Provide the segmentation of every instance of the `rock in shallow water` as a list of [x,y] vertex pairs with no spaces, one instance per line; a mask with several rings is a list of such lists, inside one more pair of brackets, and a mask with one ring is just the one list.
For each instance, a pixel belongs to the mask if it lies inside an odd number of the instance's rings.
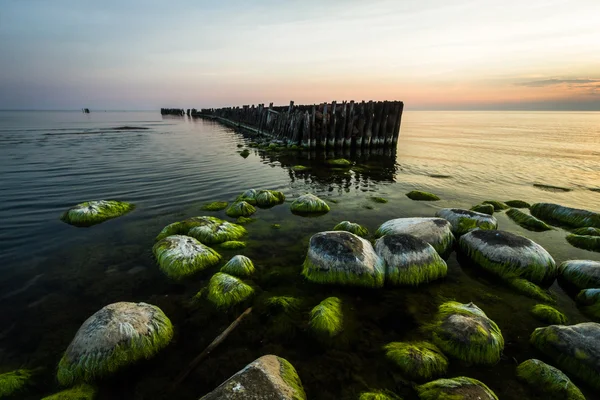
[[378,237],[388,234],[408,234],[419,238],[430,244],[440,255],[444,256],[450,252],[455,241],[454,235],[452,233],[452,225],[446,219],[440,218],[400,218],[387,221],[382,224],[374,235]]
[[42,398],[42,400],[92,400],[96,397],[97,393],[97,389],[91,385],[83,384],[62,391],[46,397]]
[[494,206],[490,204],[480,204],[474,206],[469,210],[489,215],[493,215],[494,211]]
[[256,204],[260,207],[269,207],[277,205],[282,203],[285,201],[285,197],[283,193],[278,191],[262,190],[257,193],[256,198]]
[[33,374],[31,370],[23,369],[16,370],[0,374],[0,398],[5,398],[17,394],[22,391],[28,386],[32,383],[31,381]]
[[448,366],[448,360],[437,346],[426,342],[393,342],[384,346],[386,357],[402,371],[403,375],[413,380],[427,380],[445,374]]
[[412,200],[419,201],[437,201],[441,199],[436,195],[428,192],[415,190],[410,192],[406,193],[406,196]]
[[385,278],[385,266],[383,260],[377,255],[370,242],[351,233],[343,231],[328,231],[315,234],[311,237],[307,254],[304,264],[302,274],[309,280],[317,283],[372,287],[383,287]]
[[292,212],[299,213],[325,213],[330,211],[328,204],[316,196],[312,194],[306,194],[299,197],[293,201],[290,207]]
[[415,236],[404,234],[388,234],[377,240],[375,246],[375,252],[385,261],[385,278],[388,283],[394,285],[408,285],[417,286],[446,276],[447,270],[447,265],[431,245]]
[[420,400],[499,400],[494,392],[481,382],[475,379],[464,377],[459,377],[451,379],[439,379],[417,387],[416,387]]
[[79,329],[64,354],[58,365],[57,376],[59,383],[66,386],[78,382],[92,382],[97,379],[114,373],[124,367],[144,358],[149,359],[170,343],[173,333],[173,328],[170,321],[160,308],[150,304],[142,303],[118,302],[106,306],[87,319]]
[[134,205],[130,203],[112,200],[100,200],[81,203],[67,210],[61,217],[62,221],[75,226],[82,227],[88,227],[125,214],[134,209]]
[[564,286],[570,286],[580,290],[590,288],[600,288],[600,262],[589,260],[571,260],[561,263],[558,269],[558,281]]
[[157,236],[155,240],[160,240],[172,235],[185,235],[194,237],[201,242],[205,244],[216,244],[228,241],[237,240],[248,232],[242,226],[225,221],[215,217],[205,216],[193,217],[167,225]]
[[340,299],[336,297],[329,297],[311,310],[310,314],[309,327],[318,337],[326,339],[333,338],[342,332],[343,328],[343,316],[342,303]]
[[254,289],[243,281],[236,277],[222,272],[218,272],[209,280],[208,288],[207,299],[218,308],[227,308],[242,302],[254,295]]
[[436,214],[436,216],[448,220],[451,224],[454,235],[459,236],[478,228],[482,230],[493,230],[497,229],[498,224],[496,219],[493,216],[468,210],[451,208],[440,209]]
[[333,228],[334,231],[346,231],[362,237],[365,237],[369,235],[369,232],[367,228],[357,223],[353,223],[349,221],[342,221]]
[[591,227],[600,228],[600,214],[585,210],[566,207],[557,204],[547,203],[536,203],[531,206],[530,211],[532,215],[540,219],[550,222],[557,222],[561,224],[576,228],[583,227]]
[[563,372],[537,359],[529,359],[520,364],[517,368],[517,377],[529,385],[531,390],[536,393],[544,396],[545,399],[554,400],[585,400],[585,396],[580,391]]
[[248,400],[252,399],[271,400],[306,400],[306,396],[300,379],[294,367],[285,359],[272,355],[266,355],[256,360],[228,379],[216,389],[201,398],[201,400]]
[[159,265],[160,270],[171,279],[179,280],[192,275],[198,272],[215,265],[220,261],[221,257],[217,252],[201,243],[192,237],[180,235],[173,235],[165,238],[156,243],[153,247],[153,252]]
[[577,297],[577,302],[585,306],[582,310],[594,318],[600,320],[600,288],[592,288],[590,289],[585,289],[580,292]]
[[565,238],[569,243],[575,247],[591,251],[600,252],[600,236],[590,235],[580,235],[570,234]]
[[248,257],[241,255],[237,255],[232,258],[222,267],[220,271],[228,274],[240,277],[246,277],[250,276],[254,273],[255,269],[253,262]]
[[475,230],[462,236],[459,242],[460,247],[463,252],[472,262],[486,270],[505,279],[522,278],[529,280],[535,283],[550,283],[556,278],[557,268],[554,260],[546,250],[536,243],[527,238],[504,231],[495,231]]
[[531,311],[534,316],[538,319],[544,322],[551,324],[567,324],[567,319],[564,314],[553,307],[541,304],[538,304],[533,307]]
[[248,217],[256,212],[255,207],[248,203],[244,201],[238,201],[230,206],[226,211],[227,216],[231,217],[236,218],[241,216]]
[[511,208],[505,213],[509,218],[522,227],[529,230],[536,231],[543,231],[552,230],[553,228],[548,225],[544,222],[534,217],[515,208]]

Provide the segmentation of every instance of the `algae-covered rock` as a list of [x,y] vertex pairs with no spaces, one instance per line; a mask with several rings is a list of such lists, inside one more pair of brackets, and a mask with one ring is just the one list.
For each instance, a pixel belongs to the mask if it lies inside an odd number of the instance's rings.
[[517,377],[528,385],[533,392],[539,395],[544,395],[543,399],[556,400],[585,400],[585,396],[581,392],[562,371],[536,359],[529,359],[520,364],[517,368]]
[[328,204],[316,196],[312,194],[306,194],[299,197],[293,201],[290,207],[292,212],[299,213],[325,213],[330,211]]
[[402,400],[402,398],[389,391],[370,391],[368,392],[362,392],[359,396],[358,400]]
[[310,311],[309,328],[318,336],[324,338],[333,338],[342,332],[343,328],[343,316],[342,303],[340,299],[336,297],[328,297]]
[[430,343],[424,342],[393,342],[384,346],[387,358],[397,366],[398,366],[404,375],[412,380],[427,380],[445,374],[448,367],[448,360],[438,347]]
[[248,189],[236,198],[236,202],[243,201],[244,201],[252,205],[256,205],[256,201],[257,191],[254,189]]
[[448,220],[451,224],[454,235],[459,236],[477,228],[484,230],[493,230],[497,229],[498,224],[496,219],[493,216],[468,210],[451,208],[440,209],[436,214],[436,216]]
[[31,381],[33,376],[33,371],[26,369],[19,369],[16,370],[0,374],[0,398],[12,396],[21,392],[33,383]]
[[245,149],[239,152],[240,156],[244,157],[242,158],[246,158],[250,155],[250,151],[247,149]]
[[257,219],[253,218],[250,218],[241,216],[236,219],[236,223],[240,225],[247,224],[248,224],[255,221]]
[[470,364],[493,364],[499,361],[504,345],[504,339],[498,326],[478,307],[474,303],[463,304],[451,301],[441,304],[432,325],[433,343],[439,347],[444,353]]
[[246,243],[242,241],[228,241],[221,243],[220,246],[222,249],[231,250],[237,249],[241,249],[246,247]]
[[494,211],[494,206],[490,204],[481,204],[473,206],[470,210],[472,211],[489,215],[493,215]]
[[460,247],[464,254],[475,264],[488,271],[505,279],[524,278],[535,283],[547,283],[553,281],[557,273],[557,268],[554,260],[546,250],[536,243],[527,238],[504,231],[495,231],[475,230],[462,236],[459,242]]
[[357,223],[353,223],[349,221],[342,221],[333,228],[334,231],[346,231],[362,237],[365,237],[369,235],[369,232],[367,228]]
[[596,319],[600,319],[600,288],[592,288],[590,289],[584,289],[580,291],[577,297],[577,302],[585,306],[582,310],[591,316]]
[[293,170],[297,172],[300,172],[309,170],[312,168],[302,165],[296,165],[292,167],[292,171]]
[[506,213],[509,218],[522,227],[529,230],[536,231],[543,231],[552,230],[553,228],[548,225],[544,222],[530,215],[519,210],[514,208],[510,208]]
[[591,251],[600,252],[600,236],[580,235],[570,234],[565,238],[569,243],[575,247]]
[[252,399],[277,400],[306,400],[306,396],[300,379],[294,367],[286,359],[273,355],[265,355],[245,367],[227,380],[214,390],[201,398],[201,400],[248,400]]
[[222,267],[220,271],[227,274],[239,277],[249,277],[254,273],[255,269],[253,262],[248,257],[241,255],[237,255],[232,258]]
[[81,227],[88,227],[105,221],[114,218],[121,216],[129,212],[135,208],[134,204],[113,200],[99,200],[95,201],[90,201],[78,204],[67,210],[61,217],[62,221],[71,225]]
[[498,201],[490,200],[485,200],[487,201],[483,201],[482,204],[488,204],[493,206],[494,207],[494,211],[500,211],[508,209],[509,207],[508,205],[502,202]]
[[558,268],[558,281],[563,285],[575,287],[578,290],[590,288],[600,288],[600,261],[584,260],[569,260],[569,261],[562,262]]
[[564,314],[553,307],[541,304],[537,304],[532,308],[531,313],[538,319],[544,322],[551,324],[555,324],[562,325],[567,323],[567,318]]
[[555,303],[556,301],[549,292],[543,289],[537,285],[525,279],[519,278],[514,278],[507,281],[508,285],[520,293],[534,299],[549,303]]
[[242,226],[212,217],[195,217],[196,224],[192,228],[188,230],[187,235],[195,238],[205,244],[217,244],[229,241],[234,241],[240,238],[247,233],[246,229]]
[[488,388],[485,384],[475,379],[464,377],[459,377],[450,379],[440,379],[418,386],[416,389],[421,400],[498,400],[498,398],[492,390]]
[[531,206],[530,211],[533,216],[548,222],[554,222],[576,228],[583,227],[591,227],[600,228],[600,214],[585,210],[572,208],[550,203],[536,203]]
[[115,373],[120,369],[139,360],[151,358],[159,351],[168,345],[173,335],[173,328],[170,321],[160,308],[144,303],[118,302],[103,307],[84,322],[69,345],[58,365],[57,375],[58,381],[61,385],[71,385],[78,382],[91,382],[99,378]]
[[279,224],[272,224],[271,227],[273,229],[281,229],[281,225]]
[[352,165],[352,164],[349,160],[342,158],[338,158],[340,159],[331,159],[325,160],[325,162],[328,166],[335,167],[348,167]]
[[382,287],[385,279],[385,265],[382,259],[377,255],[370,242],[351,233],[343,231],[328,231],[315,234],[311,237],[306,258],[304,262],[302,274],[309,280],[316,283],[372,287]]
[[238,201],[227,208],[226,213],[229,217],[236,218],[241,216],[248,217],[256,212],[256,208],[250,204],[244,201]]
[[389,284],[396,285],[408,285],[417,286],[446,276],[447,270],[447,266],[445,262],[430,244],[414,236],[407,234],[389,234],[380,238],[376,241],[375,248],[376,253],[384,260],[386,267],[385,279]]
[[373,196],[369,198],[373,201],[373,202],[383,204],[388,203],[388,200],[382,197]]
[[97,393],[97,389],[91,385],[85,384],[81,384],[46,397],[42,398],[42,400],[92,400],[96,397]]
[[600,390],[600,323],[587,322],[569,326],[561,325],[553,325],[535,329],[530,340],[533,345],[550,359],[563,371],[585,382],[596,390]]
[[446,219],[440,218],[420,218],[402,218],[394,219],[384,222],[376,231],[375,236],[378,237],[388,234],[409,234],[419,238],[430,244],[438,253],[443,256],[449,253],[453,246],[455,241],[454,235],[452,233],[452,225]]
[[598,228],[588,227],[584,227],[582,228],[578,228],[571,231],[571,233],[575,235],[590,236],[600,236],[600,229]]
[[532,206],[527,202],[519,200],[510,200],[505,202],[504,202],[508,207],[515,208],[529,208]]
[[215,265],[219,262],[221,257],[217,252],[201,243],[192,237],[180,235],[173,235],[165,238],[156,243],[152,249],[159,265],[160,270],[171,279],[179,280],[192,275],[198,272]]
[[282,203],[285,201],[285,197],[283,193],[278,191],[262,190],[257,193],[256,198],[256,204],[260,207],[269,207],[277,205]]
[[211,211],[219,211],[224,209],[228,207],[228,202],[221,201],[217,201],[215,202],[207,203],[201,207],[202,210]]
[[250,298],[254,293],[254,289],[243,281],[236,277],[222,272],[218,272],[209,280],[208,288],[207,299],[218,308],[227,308],[242,302]]
[[416,190],[413,190],[413,191],[406,193],[406,196],[412,200],[421,201],[437,201],[441,199],[436,195],[428,192]]

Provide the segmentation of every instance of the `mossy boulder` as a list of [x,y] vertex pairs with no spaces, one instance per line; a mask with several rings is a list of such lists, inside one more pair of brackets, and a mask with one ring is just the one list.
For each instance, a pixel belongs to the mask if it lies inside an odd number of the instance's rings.
[[285,200],[285,196],[282,192],[269,190],[262,190],[257,193],[256,198],[256,205],[260,207],[271,207],[283,203]]
[[248,189],[241,194],[236,198],[236,202],[243,201],[244,201],[252,205],[256,205],[256,201],[257,191],[254,189]]
[[373,201],[373,202],[383,204],[388,203],[388,200],[382,197],[373,196],[369,198]]
[[385,278],[387,283],[393,285],[408,285],[415,286],[445,277],[447,273],[447,266],[445,262],[431,245],[415,236],[407,234],[388,234],[380,238],[376,241],[375,248],[376,253],[384,260],[386,267]]
[[437,201],[441,199],[436,195],[428,192],[416,190],[406,193],[406,195],[409,199],[417,201]]
[[556,301],[548,291],[543,289],[539,286],[525,279],[519,278],[514,278],[507,281],[508,285],[520,293],[531,298],[541,301],[554,304]]
[[563,325],[567,323],[567,318],[564,314],[553,307],[546,305],[541,304],[537,304],[531,309],[531,313],[538,319],[541,321],[551,324]]
[[481,364],[490,365],[498,362],[504,347],[504,340],[500,330],[494,321],[488,318],[486,314],[473,303],[463,304],[451,301],[441,304],[431,327],[433,342],[438,347],[446,354],[470,364]]
[[486,230],[496,230],[498,225],[496,218],[489,215],[468,210],[453,208],[445,208],[436,212],[436,216],[448,220],[452,226],[452,231],[455,236],[460,236],[475,229]]
[[543,396],[544,399],[553,400],[586,400],[584,395],[581,392],[562,371],[539,360],[535,359],[530,359],[520,363],[516,370],[518,378],[529,386],[532,392]]
[[552,230],[553,228],[541,220],[535,217],[521,211],[515,208],[511,208],[505,213],[509,218],[522,227],[529,230],[534,231],[543,231]]
[[325,160],[325,164],[332,167],[348,167],[352,165],[352,162],[348,160],[343,158],[338,158],[340,159],[331,159]]
[[224,209],[228,207],[228,202],[221,201],[218,201],[214,202],[208,203],[202,206],[201,209],[207,211],[219,211]]
[[512,208],[530,208],[531,206],[529,203],[521,200],[510,200],[503,203]]
[[584,305],[583,310],[585,312],[591,316],[596,319],[600,319],[600,288],[594,288],[590,289],[585,289],[581,290],[577,296],[577,303]]
[[254,295],[254,289],[249,285],[245,283],[237,277],[222,272],[218,272],[209,280],[207,291],[207,299],[218,308],[227,308],[245,301]]
[[353,223],[349,221],[342,221],[333,228],[334,231],[346,231],[362,237],[366,237],[370,234],[367,228],[357,223]]
[[297,213],[303,214],[314,213],[325,213],[331,210],[327,203],[316,196],[312,194],[306,194],[299,197],[293,201],[290,207],[292,212]]
[[201,398],[201,400],[233,400],[266,399],[306,400],[306,396],[300,379],[294,367],[286,359],[273,355],[266,355],[261,357],[245,367],[227,380],[214,390]]
[[394,219],[384,222],[376,231],[375,236],[378,237],[389,234],[410,234],[430,244],[441,256],[445,256],[452,250],[455,240],[452,230],[452,225],[446,219],[440,218],[423,218],[417,217],[415,218],[402,218]]
[[239,277],[249,277],[254,273],[255,269],[254,265],[250,258],[242,255],[236,255],[229,260],[221,269],[220,271],[227,274]]
[[310,313],[309,325],[310,329],[317,337],[327,339],[333,338],[341,333],[343,329],[343,314],[342,303],[340,299],[336,297],[329,297],[313,308]]
[[97,389],[93,386],[86,384],[81,384],[46,397],[42,398],[42,400],[92,400],[96,398],[97,393]]
[[535,329],[531,336],[530,340],[533,345],[550,359],[554,361],[555,365],[573,377],[577,377],[596,390],[600,390],[600,323],[586,322],[569,326],[561,325],[552,325]]
[[310,238],[308,252],[304,262],[302,274],[310,281],[317,283],[326,284],[360,286],[376,288],[384,286],[385,274],[385,265],[383,260],[377,255],[370,242],[351,233],[343,231],[328,231],[315,234]]
[[244,201],[238,201],[230,206],[226,211],[227,216],[234,218],[240,217],[241,216],[248,217],[256,212],[256,208],[252,205]]
[[439,379],[416,387],[420,400],[498,400],[498,398],[492,390],[488,388],[485,384],[478,380],[466,377],[459,377],[450,379]]
[[472,211],[489,215],[493,215],[494,211],[494,206],[490,204],[481,204],[473,206],[470,210]]
[[578,290],[590,288],[600,288],[600,262],[591,260],[569,260],[560,264],[558,268],[558,280],[561,285],[567,287],[567,288],[572,287]]
[[460,250],[476,265],[507,280],[515,278],[523,278],[536,283],[551,283],[557,275],[557,268],[554,260],[550,254],[542,247],[528,238],[504,231],[495,231],[475,230],[462,236],[459,241]]
[[577,228],[582,227],[591,227],[600,228],[600,214],[585,210],[566,207],[557,204],[549,203],[536,203],[531,206],[530,211],[532,215],[538,218],[551,223],[553,222],[559,224]]
[[23,391],[32,384],[33,371],[26,369],[18,369],[16,370],[0,374],[0,398],[4,398],[18,394]]
[[160,270],[171,279],[179,280],[185,278],[205,269],[215,265],[219,262],[221,257],[217,252],[201,243],[192,237],[180,235],[173,235],[165,238],[156,243],[153,247],[153,253],[159,265]]
[[571,233],[575,235],[590,236],[600,236],[600,229],[598,228],[589,227],[586,227],[582,228],[578,228],[571,231]]
[[402,400],[402,398],[396,395],[389,391],[371,391],[367,392],[362,392],[359,396],[358,400]]
[[125,202],[113,200],[98,200],[96,201],[89,201],[75,205],[69,209],[61,216],[61,220],[66,223],[79,227],[88,227],[105,221],[114,218],[121,216],[131,211],[136,207],[133,204]]
[[149,359],[169,344],[173,335],[173,327],[168,317],[156,306],[144,303],[118,302],[103,307],[84,322],[69,345],[58,365],[57,378],[59,383],[66,386],[81,382],[92,382],[100,378],[113,374],[119,370],[141,359]]
[[220,244],[220,248],[227,250],[232,250],[245,248],[246,247],[246,243],[242,241],[227,241]]
[[250,218],[241,216],[236,219],[236,223],[240,225],[252,223],[253,222],[257,220],[254,218]]
[[483,201],[482,204],[488,204],[493,206],[494,207],[494,211],[501,211],[506,210],[510,207],[508,205],[502,202],[493,200],[485,200],[487,201]]
[[202,243],[209,245],[214,244],[219,244],[228,241],[234,241],[239,239],[247,233],[246,229],[242,226],[212,217],[196,217],[196,220],[202,220],[202,222],[188,230],[187,235],[195,238]]
[[388,360],[389,360],[401,370],[403,375],[411,380],[428,380],[445,374],[448,367],[448,359],[437,346],[427,342],[393,342],[383,346]]
[[570,234],[565,238],[569,243],[575,247],[591,251],[600,252],[600,236],[580,235]]

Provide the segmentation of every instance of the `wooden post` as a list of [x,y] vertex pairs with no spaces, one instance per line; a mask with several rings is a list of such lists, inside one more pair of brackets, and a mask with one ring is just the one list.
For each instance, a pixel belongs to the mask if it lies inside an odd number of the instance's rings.
[[397,144],[399,137],[401,122],[404,104],[401,100],[399,103],[399,107],[397,116],[394,129],[392,143]]
[[312,110],[310,128],[310,133],[309,148],[315,148],[316,146],[316,142],[315,135],[317,131],[316,126],[316,105],[313,105]]
[[385,142],[385,146],[391,146],[393,133],[396,121],[398,103],[395,101],[391,103],[387,119],[386,128]]
[[319,137],[318,144],[321,147],[325,148],[327,143],[327,134],[329,126],[328,104],[324,103],[322,119],[322,123],[321,130]]
[[301,139],[302,147],[309,147],[310,139],[311,123],[311,119],[310,115],[308,111],[304,111],[304,119],[303,123]]
[[333,101],[332,104],[331,116],[330,125],[330,129],[327,142],[327,147],[329,148],[333,148],[335,144],[336,120],[337,122],[336,109],[336,101]]
[[347,120],[347,124],[344,141],[344,147],[348,147],[349,148],[351,147],[352,137],[354,133],[354,127],[355,129],[354,120],[354,108],[355,104],[353,100],[350,102]]
[[382,112],[383,104],[382,102],[378,102],[375,104],[374,111],[373,134],[371,140],[371,147],[375,147],[379,145],[379,135],[381,120],[381,116]]
[[368,149],[371,144],[373,128],[374,114],[374,105],[373,101],[369,101],[367,106],[366,119],[365,132],[365,136],[363,142],[363,146]]
[[383,105],[383,109],[381,117],[381,122],[379,136],[379,145],[383,146],[385,143],[385,139],[387,127],[387,118],[389,110],[389,102],[384,100]]
[[347,115],[347,102],[343,101],[341,109],[341,117],[337,127],[335,142],[336,147],[342,147],[343,145],[345,135]]
[[358,131],[356,139],[356,146],[359,150],[362,145],[365,134],[366,117],[365,114],[365,101],[362,101],[359,107],[357,127]]

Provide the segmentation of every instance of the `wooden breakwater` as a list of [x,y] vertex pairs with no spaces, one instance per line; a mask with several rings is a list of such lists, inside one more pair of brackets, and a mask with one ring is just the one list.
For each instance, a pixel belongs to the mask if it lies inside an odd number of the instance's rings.
[[[185,115],[185,113],[184,109],[172,108],[161,108],[161,115],[174,115],[181,116]],[[188,115],[190,115],[189,110],[188,111]]]
[[395,146],[398,140],[404,103],[400,101],[372,101],[356,103],[354,101],[338,103],[336,102],[311,105],[295,105],[292,100],[288,106],[276,106],[272,103],[267,107],[263,104],[249,106],[192,110],[191,116],[216,119],[224,123],[254,132],[288,144],[294,144],[310,148],[321,147],[326,148],[358,146],[365,147]]

